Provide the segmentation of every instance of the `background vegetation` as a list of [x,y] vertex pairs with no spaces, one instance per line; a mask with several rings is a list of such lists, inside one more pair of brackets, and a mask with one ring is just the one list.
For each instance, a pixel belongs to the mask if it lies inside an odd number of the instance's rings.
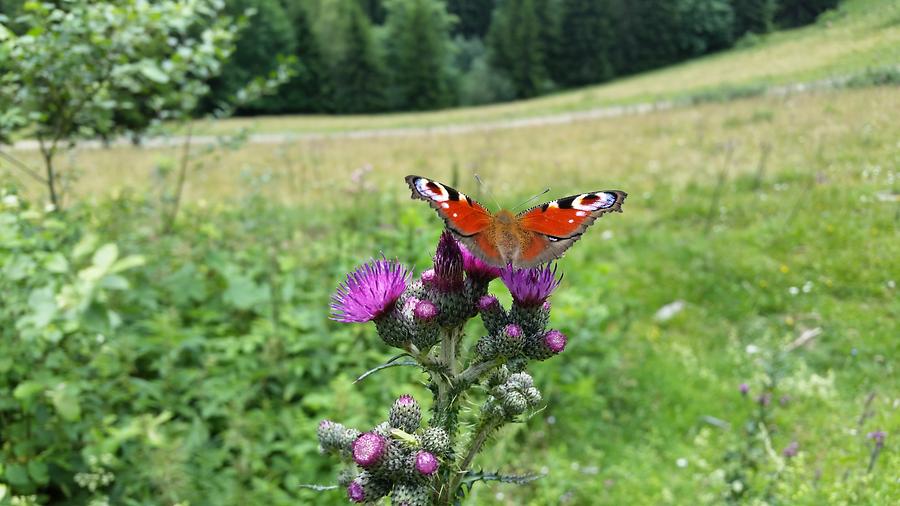
[[[25,143],[0,150],[0,427],[0,504],[345,504],[343,492],[313,492],[300,486],[333,479],[332,462],[316,453],[315,427],[325,417],[364,427],[383,417],[392,399],[405,392],[425,401],[417,372],[394,367],[353,386],[353,378],[390,356],[369,327],[336,324],[326,319],[329,294],[350,268],[381,252],[426,269],[441,227],[430,208],[408,200],[403,175],[425,173],[491,203],[470,175],[479,172],[504,206],[511,206],[551,184],[554,197],[593,189],[620,188],[630,192],[624,214],[602,218],[559,264],[567,276],[554,298],[553,324],[571,336],[566,353],[534,369],[548,406],[525,423],[507,428],[478,462],[488,470],[547,473],[529,486],[475,486],[476,504],[892,504],[900,499],[897,449],[900,340],[898,194],[900,92],[896,88],[900,11],[893,1],[848,1],[811,27],[747,40],[740,49],[593,88],[507,105],[414,115],[248,119],[194,122],[192,132],[223,136],[142,148],[115,143],[105,150],[61,140],[56,164],[62,178],[60,206],[50,207],[46,187],[21,168],[41,169],[43,156]],[[320,23],[348,21],[347,53],[334,44],[298,56],[297,65],[320,73],[298,72],[283,90],[254,104],[291,96],[317,104],[315,80],[341,68],[342,100],[355,101],[371,93],[387,103],[425,93],[394,73],[408,55],[403,45],[420,18],[448,24],[447,11],[460,16],[452,31],[489,40],[496,25],[477,15],[484,3],[401,1],[277,7],[312,20],[295,40],[312,40],[335,31]],[[547,124],[547,115],[658,99],[679,99],[675,107]],[[832,78],[840,85],[775,93],[769,85]],[[246,135],[248,126],[260,132],[307,134],[264,141]],[[527,27],[510,6],[539,4],[525,0],[505,3],[507,23]],[[17,127],[10,137],[31,137],[45,116]],[[379,72],[379,87],[354,70],[368,65]],[[395,31],[391,50],[370,23]],[[510,128],[509,118],[538,118],[529,128]],[[459,124],[490,126],[480,131],[438,129]],[[454,62],[454,52],[435,42],[433,51]],[[183,119],[167,125],[185,134],[189,124]],[[481,71],[500,72],[486,55]],[[222,70],[216,82],[230,80],[238,71]],[[362,62],[331,67],[338,56]],[[421,75],[439,84],[443,74],[428,71]],[[146,125],[167,119],[149,111]],[[221,5],[238,17],[245,6]],[[146,59],[165,59],[169,53],[157,50]],[[704,21],[726,16],[714,8]],[[183,204],[173,211],[175,188]]]

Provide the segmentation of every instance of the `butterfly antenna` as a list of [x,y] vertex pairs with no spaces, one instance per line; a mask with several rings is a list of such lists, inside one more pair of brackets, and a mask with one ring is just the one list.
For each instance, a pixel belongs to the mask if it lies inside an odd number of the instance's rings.
[[528,199],[515,207],[513,210],[515,210],[523,206],[545,194],[549,192],[551,188],[546,189],[540,193],[533,196]]
[[475,174],[474,177],[481,187],[490,197],[494,202],[498,210],[501,208],[495,196],[488,186],[486,185],[478,174]]

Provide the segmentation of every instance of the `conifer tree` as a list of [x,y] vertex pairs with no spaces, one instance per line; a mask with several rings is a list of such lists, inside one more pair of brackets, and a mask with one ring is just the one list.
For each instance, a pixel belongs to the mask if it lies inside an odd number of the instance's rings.
[[453,34],[461,35],[468,38],[475,37],[483,38],[486,35],[491,23],[491,17],[495,7],[495,0],[446,0],[447,11],[458,18],[458,22],[454,25]]
[[397,108],[418,110],[438,108],[449,105],[451,96],[449,62],[451,16],[446,12],[443,2],[436,0],[388,0],[385,5],[387,11],[385,44],[386,62],[391,80],[390,95],[392,105]]
[[611,13],[605,0],[598,0],[587,2],[580,0],[563,0],[561,4],[561,16],[559,38],[555,52],[554,81],[567,86],[576,86],[605,81],[613,76],[613,67],[609,56],[615,41],[610,19]]
[[734,32],[735,36],[739,38],[747,33],[766,33],[772,30],[774,16],[776,8],[776,4],[775,0],[732,0],[732,5],[735,15],[735,28]]
[[337,112],[356,113],[374,112],[386,109],[385,86],[385,74],[372,39],[370,22],[365,14],[355,3],[351,6],[343,53],[336,63],[333,73],[335,84],[335,101]]
[[488,37],[488,45],[491,52],[491,65],[509,78],[515,89],[517,98],[524,98],[536,95],[546,86],[547,72],[544,63],[545,50],[542,46],[541,28],[535,8],[535,0],[504,0],[495,11]]

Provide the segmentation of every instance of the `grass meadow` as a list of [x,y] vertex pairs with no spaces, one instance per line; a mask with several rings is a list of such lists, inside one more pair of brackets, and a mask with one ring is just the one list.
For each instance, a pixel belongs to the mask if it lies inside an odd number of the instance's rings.
[[[172,238],[154,233],[154,201],[162,168],[177,164],[178,149],[76,150],[64,161],[76,175],[68,192],[85,227],[148,257],[149,273],[136,284],[175,283],[187,267],[224,271],[220,292],[210,283],[202,295],[232,314],[199,317],[200,308],[163,310],[138,334],[170,349],[207,345],[211,359],[180,366],[195,373],[184,387],[232,392],[213,403],[226,417],[207,427],[205,452],[219,444],[236,456],[214,475],[230,498],[256,504],[343,504],[344,493],[303,491],[298,484],[329,481],[332,461],[317,454],[313,432],[318,419],[330,418],[366,426],[378,421],[392,396],[410,391],[425,400],[422,377],[410,370],[390,369],[354,387],[352,378],[390,356],[372,328],[327,322],[328,298],[344,272],[380,252],[426,269],[442,224],[425,204],[411,201],[402,177],[412,172],[444,181],[494,207],[472,177],[477,172],[503,206],[509,207],[550,186],[548,198],[609,187],[629,192],[623,213],[601,218],[558,264],[566,277],[555,297],[552,325],[571,336],[564,354],[533,369],[547,406],[524,423],[506,429],[476,463],[488,470],[547,473],[529,486],[495,485],[474,488],[475,504],[719,504],[726,502],[794,504],[888,504],[900,500],[900,459],[895,440],[900,423],[900,324],[897,284],[900,279],[900,179],[900,89],[871,87],[737,100],[565,125],[407,138],[297,140],[279,145],[241,144],[229,149],[197,148],[186,185],[186,207]],[[145,474],[171,499],[192,498],[192,478],[170,479],[201,465],[183,452],[169,459],[150,450]],[[866,433],[887,430],[886,445],[868,474],[874,444]],[[175,429],[156,451],[185,444]],[[795,441],[800,452],[791,459],[781,452]],[[660,309],[674,302],[682,309],[666,316]],[[761,419],[777,429],[760,435]],[[203,336],[217,341],[204,345],[191,341]],[[268,286],[276,296],[252,295]],[[38,187],[25,192],[39,201]]]

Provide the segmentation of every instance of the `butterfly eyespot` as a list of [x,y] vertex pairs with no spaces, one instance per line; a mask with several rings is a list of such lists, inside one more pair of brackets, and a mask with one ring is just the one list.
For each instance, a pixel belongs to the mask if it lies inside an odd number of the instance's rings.
[[454,218],[458,217],[458,214],[457,213],[453,213],[452,215]]
[[[575,216],[582,217],[588,214],[584,211],[577,211]],[[571,223],[571,220],[570,221]]]
[[448,203],[444,202],[443,204],[442,202],[442,207],[446,209],[447,208],[451,207],[450,206]]

